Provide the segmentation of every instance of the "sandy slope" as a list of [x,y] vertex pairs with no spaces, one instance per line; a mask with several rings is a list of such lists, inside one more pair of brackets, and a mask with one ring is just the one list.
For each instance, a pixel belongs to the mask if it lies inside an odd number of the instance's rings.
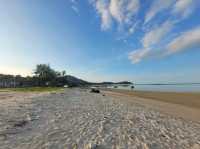
[[[0,106],[0,148],[5,149],[46,149],[81,148],[117,148],[135,148],[170,149],[186,149],[190,148],[197,149],[200,147],[200,123],[190,121],[186,121],[180,118],[175,118],[169,115],[157,111],[151,106],[145,106],[127,99],[121,96],[120,98],[107,95],[88,93],[88,91],[76,89],[71,90],[69,89],[63,93],[53,94],[46,96],[35,97],[31,99],[21,100],[11,107],[6,105]],[[21,99],[26,98],[23,95]]]

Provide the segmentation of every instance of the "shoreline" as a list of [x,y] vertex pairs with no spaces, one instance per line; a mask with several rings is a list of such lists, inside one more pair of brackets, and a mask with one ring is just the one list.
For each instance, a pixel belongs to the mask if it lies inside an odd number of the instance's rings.
[[172,92],[154,91],[138,91],[132,90],[114,89],[109,89],[101,88],[101,90],[106,91],[110,91],[115,93],[119,93],[125,95],[125,96],[138,97],[164,102],[175,104],[183,105],[183,106],[200,109],[200,93],[194,92]]

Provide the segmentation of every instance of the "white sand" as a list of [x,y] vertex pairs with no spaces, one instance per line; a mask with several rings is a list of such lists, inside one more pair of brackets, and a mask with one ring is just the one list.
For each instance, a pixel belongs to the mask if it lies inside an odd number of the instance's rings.
[[[153,107],[144,106],[138,103],[133,102],[122,97],[118,98],[106,95],[89,93],[90,92],[78,89],[69,90],[68,88],[64,93],[53,94],[46,96],[35,97],[31,99],[22,100],[11,107],[4,108],[0,105],[0,148],[5,149],[48,149],[81,148],[94,148],[108,149],[112,148],[116,149],[120,148],[125,149],[129,148],[148,149],[181,149],[200,148],[200,123],[185,120],[167,115],[153,109]],[[25,96],[19,98],[25,98]]]

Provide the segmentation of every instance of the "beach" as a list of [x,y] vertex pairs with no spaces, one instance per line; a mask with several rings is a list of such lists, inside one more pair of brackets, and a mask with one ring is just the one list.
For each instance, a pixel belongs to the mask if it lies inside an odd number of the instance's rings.
[[170,92],[152,91],[138,91],[130,90],[112,89],[107,89],[103,88],[103,90],[107,91],[111,91],[111,92],[120,94],[126,96],[139,97],[149,99],[151,99],[164,102],[175,104],[183,105],[189,107],[196,108],[200,109],[200,92]]
[[144,105],[152,106],[153,108],[163,112],[174,116],[183,118],[189,120],[196,121],[200,121],[200,93],[182,92],[170,92],[150,91],[134,91],[115,89],[105,89],[104,87],[103,91],[111,96],[117,97],[121,96],[126,97],[126,99],[134,101],[132,102],[137,102]]
[[[75,148],[84,149],[111,149],[109,148],[118,149],[138,149],[161,149],[200,149],[200,120],[198,117],[200,109],[199,106],[199,94],[195,93],[178,93],[144,92],[130,92],[118,90],[101,90],[101,94],[92,93],[87,89],[74,88],[76,89],[65,89],[64,91],[51,93],[20,93],[0,92],[0,148],[5,149],[45,149],[43,148],[51,149]],[[193,115],[190,115],[192,111]]]

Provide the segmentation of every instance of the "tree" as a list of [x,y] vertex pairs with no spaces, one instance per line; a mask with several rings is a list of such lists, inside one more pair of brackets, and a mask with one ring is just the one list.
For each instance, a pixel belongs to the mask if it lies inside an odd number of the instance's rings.
[[64,69],[62,72],[62,73],[63,78],[66,74],[66,71]]
[[61,73],[57,71],[56,73],[56,77],[61,77]]
[[56,71],[52,69],[49,65],[45,64],[41,64],[37,65],[35,70],[34,73],[37,78],[38,78],[39,84],[41,86],[47,86],[51,85],[55,82],[57,75]]

